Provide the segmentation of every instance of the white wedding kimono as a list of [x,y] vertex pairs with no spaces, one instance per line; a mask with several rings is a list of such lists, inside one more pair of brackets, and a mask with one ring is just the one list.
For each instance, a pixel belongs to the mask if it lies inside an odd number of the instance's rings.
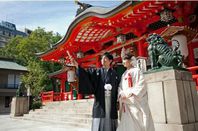
[[[132,68],[130,69],[125,71],[122,77],[119,88],[118,97],[123,93],[126,96],[130,96],[123,100],[122,101],[119,97],[120,108],[120,122],[118,126],[117,131],[154,131],[154,125],[150,111],[148,104],[147,95],[147,91],[143,76],[143,75],[139,69],[137,68]],[[130,86],[128,80],[129,74],[132,78],[132,87],[128,87]]]

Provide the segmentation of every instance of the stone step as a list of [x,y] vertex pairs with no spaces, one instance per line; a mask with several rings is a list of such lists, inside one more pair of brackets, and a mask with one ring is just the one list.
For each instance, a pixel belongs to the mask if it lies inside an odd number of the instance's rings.
[[60,102],[55,104],[51,102],[47,103],[47,104],[42,106],[42,108],[52,108],[56,107],[67,108],[72,108],[76,107],[77,108],[81,108],[92,107],[93,106],[93,102],[91,102],[91,103],[86,101],[82,102],[77,102],[73,103],[69,102],[62,101],[64,102]]
[[56,124],[60,124],[72,126],[84,128],[88,128],[91,129],[91,124],[89,123],[85,124],[81,122],[77,122],[63,121],[56,121],[52,119],[48,119],[38,118],[40,119],[37,118],[23,117],[17,119],[27,120],[36,121],[48,123]]
[[88,110],[86,111],[92,110],[92,107],[80,108],[72,107],[74,108],[64,108],[55,107],[51,108],[42,108],[34,110],[34,111],[47,110],[54,110],[52,111],[57,110],[63,111],[72,110]]
[[52,107],[61,106],[65,106],[65,105],[69,107],[78,106],[76,107],[81,107],[92,106],[94,101],[93,99],[87,99],[89,100],[86,99],[84,100],[79,100],[69,101],[65,101],[51,102],[47,103],[44,107]]
[[92,112],[92,109],[70,109],[66,110],[56,109],[51,110],[49,109],[39,109],[41,110],[31,111],[30,110],[29,114],[33,114],[38,112],[39,113],[47,113],[45,112],[54,113],[61,113],[65,114],[63,113],[68,114],[72,114],[79,113],[77,114],[82,113],[88,113],[88,114]]
[[[74,110],[75,111],[82,111],[80,110],[87,111],[92,111],[92,107],[80,108],[72,107],[74,108],[64,108],[55,107],[51,108],[43,108],[38,110],[38,109],[36,110],[40,111],[41,110],[46,111],[50,110],[48,111],[64,111],[62,112]],[[34,111],[33,110],[33,112],[34,112]]]
[[91,118],[92,117],[91,113],[72,113],[74,114],[68,113],[57,113],[43,112],[34,112],[36,113],[26,114],[23,116],[31,116],[29,117],[37,115],[40,116],[41,115],[50,117],[53,116],[51,117],[55,116],[60,117],[58,116],[65,117],[71,117],[86,118]]
[[40,109],[59,109],[63,110],[72,109],[92,109],[92,106],[76,107],[76,106],[71,107],[61,106],[56,106],[52,107],[43,107]]
[[92,119],[93,118],[88,118],[74,117],[61,116],[57,116],[53,115],[55,116],[50,116],[50,117],[46,115],[36,115],[28,116],[30,115],[25,115],[24,118],[31,118],[44,119],[49,120],[47,119],[59,121],[63,121],[67,122],[67,121],[71,122],[75,122],[86,123],[84,124],[89,123],[90,123]]
[[60,123],[65,124],[67,124],[71,126],[88,127],[92,126],[91,125],[92,119],[92,110],[93,100],[73,100],[75,101],[70,101],[52,102],[48,103],[40,109],[37,109],[33,111],[30,111],[29,114],[26,114],[21,118],[25,120],[39,121],[51,123],[55,123],[60,124]]

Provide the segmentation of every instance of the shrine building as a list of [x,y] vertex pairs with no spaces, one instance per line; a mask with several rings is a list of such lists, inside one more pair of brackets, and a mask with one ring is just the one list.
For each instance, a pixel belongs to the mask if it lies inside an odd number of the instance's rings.
[[78,79],[73,77],[75,75],[75,71],[69,70],[66,66],[70,65],[69,57],[67,51],[72,55],[83,68],[96,68],[101,66],[100,61],[100,55],[106,52],[110,52],[114,58],[114,66],[120,75],[123,71],[123,68],[120,54],[122,48],[131,49],[133,53],[137,58],[139,67],[144,71],[148,70],[150,68],[150,64],[147,50],[148,44],[146,40],[149,34],[156,33],[163,37],[166,42],[171,46],[174,46],[175,39],[180,45],[179,49],[184,57],[184,65],[193,73],[193,77],[198,86],[198,77],[197,73],[198,67],[198,13],[198,2],[194,1],[125,1],[116,7],[112,8],[95,7],[91,5],[83,3],[77,3],[83,8],[79,8],[76,16],[69,26],[65,36],[49,50],[39,55],[41,60],[55,62],[63,64],[63,68],[56,72],[49,74],[49,77],[59,80],[60,84],[60,91],[58,92],[53,91],[49,92],[42,92],[42,101],[52,101],[69,100],[87,98],[93,96],[84,96],[78,93]]

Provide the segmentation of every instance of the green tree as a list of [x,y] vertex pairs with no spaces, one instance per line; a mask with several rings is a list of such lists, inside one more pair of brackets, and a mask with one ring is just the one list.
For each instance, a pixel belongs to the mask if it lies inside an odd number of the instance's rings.
[[35,96],[38,96],[43,89],[44,89],[46,85],[47,87],[48,82],[47,84],[48,79],[46,71],[42,68],[40,63],[37,61],[30,61],[28,64],[28,69],[29,73],[23,76],[22,79],[22,80],[26,86],[29,86],[30,88],[31,93]]
[[35,53],[47,51],[49,48],[50,50],[51,45],[55,43],[62,38],[61,37],[59,34],[54,35],[53,32],[46,32],[43,28],[39,28],[34,31],[27,37],[22,37],[18,36],[11,39],[8,43],[5,48],[2,49],[0,54],[7,57],[12,58],[14,58],[18,63],[22,65],[27,66],[29,61],[33,61],[38,59],[35,55]]
[[22,81],[25,85],[30,87],[31,93],[31,94],[35,96],[39,95],[40,92],[47,87],[49,91],[50,80],[47,75],[48,73],[53,72],[60,69],[62,67],[58,64],[54,64],[54,63],[40,61],[40,60],[35,54],[40,52],[44,52],[48,50],[52,45],[53,44],[60,40],[61,38],[60,34],[53,34],[53,32],[46,32],[43,28],[39,28],[35,30],[27,37],[22,37],[18,36],[11,39],[8,43],[5,48],[1,49],[0,50],[0,55],[4,57],[13,58],[17,63],[27,67],[27,68],[29,72],[24,76],[23,75]]

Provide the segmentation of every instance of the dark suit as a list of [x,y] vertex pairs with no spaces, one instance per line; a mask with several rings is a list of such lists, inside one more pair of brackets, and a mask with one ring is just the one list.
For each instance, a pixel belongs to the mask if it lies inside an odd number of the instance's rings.
[[120,79],[119,79],[117,74],[116,71],[110,68],[107,73],[104,72],[104,68],[96,69],[98,70],[92,69],[85,70],[79,67],[79,93],[86,94],[94,94],[95,98],[94,97],[93,114],[93,118],[104,118],[105,116],[105,92],[104,85],[106,84],[110,84],[112,85],[111,96],[111,107],[110,118],[113,119],[117,119],[118,117],[117,111],[117,107],[116,105],[117,103],[118,87]]

